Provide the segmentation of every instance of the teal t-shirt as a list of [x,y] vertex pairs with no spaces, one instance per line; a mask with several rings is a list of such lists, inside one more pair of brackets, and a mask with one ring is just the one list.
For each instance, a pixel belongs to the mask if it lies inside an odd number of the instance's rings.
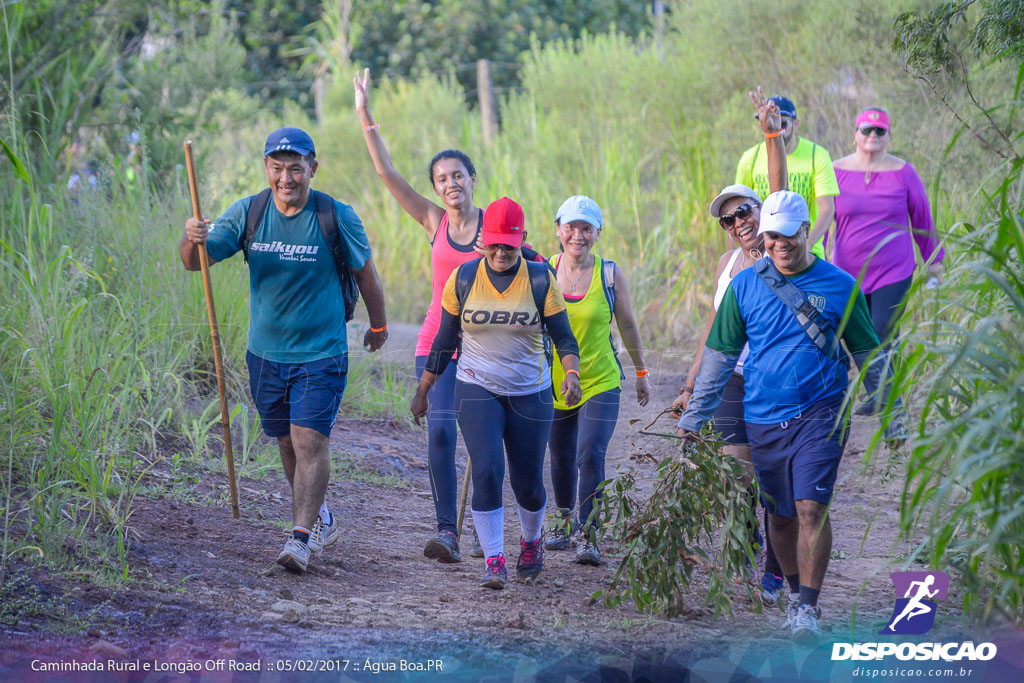
[[[347,351],[344,302],[333,257],[321,233],[311,192],[309,200],[300,212],[292,216],[283,215],[271,199],[249,247],[250,291],[250,320],[247,350],[260,357],[273,362],[302,363],[343,354]],[[245,228],[245,213],[253,198],[249,197],[237,201],[212,225],[207,244],[208,254],[216,261],[225,260],[240,250]],[[335,201],[340,233],[348,255],[347,265],[356,270],[362,269],[372,254],[363,225],[354,210],[348,205]]]

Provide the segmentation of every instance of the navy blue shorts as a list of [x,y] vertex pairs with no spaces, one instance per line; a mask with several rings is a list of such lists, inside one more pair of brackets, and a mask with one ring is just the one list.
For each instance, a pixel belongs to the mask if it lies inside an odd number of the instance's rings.
[[290,435],[290,424],[314,429],[329,437],[340,406],[347,379],[347,354],[305,363],[279,363],[263,359],[247,351],[246,358],[249,371],[251,392],[266,435],[275,438]]
[[729,379],[724,391],[722,400],[713,415],[715,430],[721,434],[723,440],[730,445],[747,445],[749,441],[745,422],[743,401],[745,396],[743,375],[734,372]]
[[830,503],[841,457],[848,433],[848,420],[836,421],[841,414],[843,395],[839,394],[814,404],[799,416],[778,424],[767,425],[747,423],[746,427],[751,447],[752,458],[761,492],[763,504],[768,512],[787,517],[796,517],[795,500],[812,500],[826,505]]

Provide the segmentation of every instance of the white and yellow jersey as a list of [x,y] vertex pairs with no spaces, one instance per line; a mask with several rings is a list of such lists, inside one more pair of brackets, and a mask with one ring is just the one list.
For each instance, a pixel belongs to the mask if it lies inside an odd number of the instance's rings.
[[[514,280],[503,293],[496,290],[487,274],[484,259],[480,259],[473,284],[461,308],[456,293],[457,268],[449,277],[442,295],[442,305],[445,311],[460,318],[462,333],[462,349],[458,361],[456,380],[478,385],[498,395],[521,395],[535,393],[551,386],[551,376],[543,350],[542,321],[533,296],[526,260],[521,259]],[[544,307],[544,316],[549,317],[566,310],[566,303],[551,272]]]

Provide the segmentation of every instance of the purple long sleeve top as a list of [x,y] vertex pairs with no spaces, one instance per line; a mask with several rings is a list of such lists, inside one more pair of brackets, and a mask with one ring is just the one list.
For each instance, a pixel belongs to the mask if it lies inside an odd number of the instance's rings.
[[834,264],[857,278],[867,263],[861,289],[865,294],[911,277],[917,265],[914,247],[915,241],[925,261],[938,251],[934,261],[942,261],[944,254],[932,219],[930,207],[922,181],[911,164],[907,163],[898,170],[872,172],[867,183],[864,171],[835,169],[840,191],[835,200],[836,242],[833,257]]

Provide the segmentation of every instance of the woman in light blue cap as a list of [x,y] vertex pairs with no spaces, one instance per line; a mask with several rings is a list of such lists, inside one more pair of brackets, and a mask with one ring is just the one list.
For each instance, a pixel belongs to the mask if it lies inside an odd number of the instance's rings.
[[[570,547],[573,526],[580,528],[580,537],[576,547],[576,562],[595,566],[602,563],[595,536],[596,522],[591,519],[599,483],[605,479],[604,467],[606,451],[617,421],[622,373],[610,331],[613,317],[636,370],[636,394],[639,405],[647,405],[651,393],[639,330],[631,305],[628,283],[622,270],[612,261],[603,259],[591,252],[599,239],[603,223],[600,207],[589,197],[578,195],[566,199],[556,213],[557,233],[563,252],[549,259],[566,302],[571,327],[580,349],[580,381],[583,399],[570,408],[564,397],[556,393],[549,445],[551,456],[551,480],[557,509],[545,540],[545,549],[560,550]],[[565,371],[556,355],[552,368],[553,386],[559,387]],[[578,498],[579,504],[577,519],[573,521],[573,508]]]

